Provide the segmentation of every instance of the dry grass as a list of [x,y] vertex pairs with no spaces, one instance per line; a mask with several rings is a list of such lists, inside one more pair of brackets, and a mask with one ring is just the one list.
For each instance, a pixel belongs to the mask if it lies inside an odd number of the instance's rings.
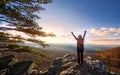
[[98,59],[107,65],[108,72],[109,71],[115,72],[119,74],[120,74],[120,47],[116,47],[118,48],[115,48],[101,52],[92,54],[89,55],[95,57],[97,59]]

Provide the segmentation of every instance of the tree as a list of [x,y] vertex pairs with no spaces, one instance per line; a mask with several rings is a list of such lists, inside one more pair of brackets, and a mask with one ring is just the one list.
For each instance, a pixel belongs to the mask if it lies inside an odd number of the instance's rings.
[[34,14],[36,12],[40,10],[44,10],[45,9],[41,7],[41,4],[46,4],[51,2],[51,0],[1,0],[0,3],[0,21],[2,21],[13,24],[14,25],[28,26],[26,27],[31,26],[29,27],[33,26],[35,26],[33,27],[37,26],[37,23],[33,20],[37,19],[41,18],[40,17]]
[[[50,36],[52,37],[56,35],[52,33],[48,33],[48,34],[43,31],[42,32],[42,27],[38,27],[40,26],[35,22],[36,19],[40,19],[40,17],[34,13],[41,11],[39,10],[44,10],[44,8],[40,5],[45,4],[47,4],[52,2],[52,0],[0,0],[0,23],[5,22],[10,26],[15,26],[15,28],[12,28],[0,27],[0,31],[1,30],[6,28],[8,30],[12,30],[21,31],[25,33],[29,34],[33,36],[37,36],[35,35],[46,37],[46,36]],[[38,40],[40,41],[36,41],[40,43],[38,44],[41,44],[43,47],[48,46],[45,42]],[[35,41],[36,42],[35,38],[34,41],[32,40],[33,42]]]
[[42,35],[45,36],[43,35],[50,36],[56,36],[53,34],[46,34],[45,32],[41,31],[42,27],[38,27],[40,26],[35,22],[36,19],[40,19],[40,17],[34,13],[36,12],[40,12],[38,11],[43,10],[45,9],[41,7],[41,4],[47,4],[52,2],[52,0],[1,0],[0,3],[0,22],[5,22],[9,24],[11,25],[9,26],[14,26],[17,28],[13,30],[15,30],[20,31],[31,34],[42,36]]

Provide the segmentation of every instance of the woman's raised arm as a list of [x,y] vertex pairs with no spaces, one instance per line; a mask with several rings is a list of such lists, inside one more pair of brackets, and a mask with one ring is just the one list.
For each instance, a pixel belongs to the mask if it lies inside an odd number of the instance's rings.
[[73,35],[76,40],[77,40],[77,37],[75,36],[73,32],[70,33]]
[[84,31],[83,38],[84,39],[87,31]]

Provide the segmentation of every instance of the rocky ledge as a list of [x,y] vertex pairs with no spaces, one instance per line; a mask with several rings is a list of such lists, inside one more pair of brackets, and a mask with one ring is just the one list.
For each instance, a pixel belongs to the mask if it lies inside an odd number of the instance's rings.
[[77,62],[77,59],[72,56],[73,55],[67,54],[65,56],[56,58],[53,62],[51,67],[47,70],[43,72],[40,72],[36,69],[34,69],[34,62],[32,61],[28,61],[16,62],[14,58],[16,57],[14,55],[10,55],[3,57],[0,58],[0,75],[119,75],[112,72],[107,72],[106,67],[103,63],[98,60],[95,59],[89,56],[85,58],[84,59],[84,63],[81,65],[80,66]]
[[77,62],[77,59],[72,56],[73,55],[67,54],[65,56],[56,58],[53,62],[52,66],[46,71],[40,74],[43,75],[118,75],[114,73],[107,72],[106,67],[103,63],[98,60],[96,60],[89,56],[85,58],[84,59],[84,63],[83,65],[79,65]]

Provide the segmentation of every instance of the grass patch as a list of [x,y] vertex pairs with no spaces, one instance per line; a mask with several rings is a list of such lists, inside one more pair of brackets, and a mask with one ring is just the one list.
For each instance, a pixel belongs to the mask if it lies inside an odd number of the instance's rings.
[[5,46],[11,50],[21,47],[19,45],[12,43]]
[[22,46],[12,43],[14,44],[8,44],[7,47],[8,49],[9,47],[10,51],[19,52],[27,52],[39,55],[45,57],[46,57],[48,56],[44,53],[39,51],[26,46]]

